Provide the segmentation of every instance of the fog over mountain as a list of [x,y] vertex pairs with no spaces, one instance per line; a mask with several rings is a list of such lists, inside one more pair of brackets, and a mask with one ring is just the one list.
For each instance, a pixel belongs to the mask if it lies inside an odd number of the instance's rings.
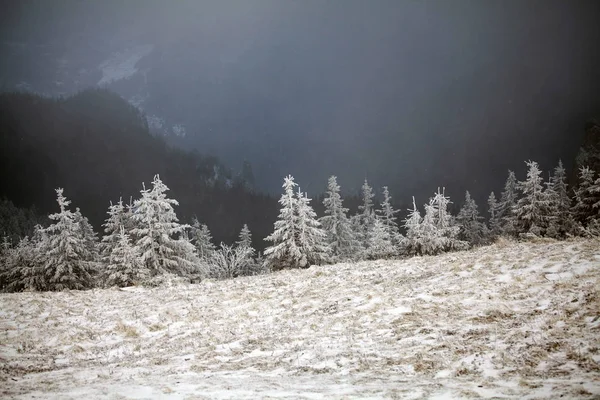
[[240,169],[245,158],[253,164],[258,189],[278,193],[283,176],[292,173],[310,194],[324,191],[328,175],[337,174],[343,190],[356,192],[366,176],[377,187],[389,185],[395,197],[407,203],[415,193],[422,204],[437,186],[447,186],[453,196],[461,197],[464,189],[472,189],[479,199],[501,186],[510,167],[523,176],[526,159],[536,159],[546,171],[562,157],[569,168],[581,140],[585,121],[599,114],[600,65],[598,13],[600,6],[597,1],[355,1],[239,1],[35,1],[5,2],[0,20],[0,84],[3,90],[29,90],[48,95],[66,95],[93,86],[106,86],[146,112],[151,128],[176,145],[217,156],[232,169]]

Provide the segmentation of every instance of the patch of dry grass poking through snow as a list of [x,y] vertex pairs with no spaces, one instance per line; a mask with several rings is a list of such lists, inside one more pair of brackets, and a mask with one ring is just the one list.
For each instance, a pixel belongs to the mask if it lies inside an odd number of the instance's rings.
[[137,329],[133,326],[125,324],[121,321],[115,326],[115,331],[122,333],[125,337],[130,338],[136,338],[140,336],[140,335]]
[[[498,389],[502,396],[518,398],[541,389],[550,378],[560,378],[562,394],[570,396],[582,389],[580,382],[599,380],[600,344],[600,242],[589,240],[559,242],[520,243],[505,241],[471,251],[397,261],[379,261],[318,267],[226,281],[206,281],[196,285],[80,292],[7,294],[0,297],[0,326],[8,327],[0,337],[6,367],[0,373],[0,386],[7,392],[6,379],[37,371],[55,371],[60,368],[103,369],[92,376],[102,376],[104,384],[119,379],[147,380],[149,385],[183,374],[280,372],[290,377],[360,377],[360,382],[391,382],[398,377],[430,387],[440,387],[450,382],[475,398],[479,387],[490,388],[496,380],[514,382]],[[33,390],[40,380],[18,380],[14,390]],[[48,380],[59,385],[78,385],[57,375]],[[584,389],[600,395],[600,385]]]
[[157,324],[153,324],[148,327],[148,330],[151,332],[161,331],[166,329],[167,328],[163,325],[159,323],[155,323]]

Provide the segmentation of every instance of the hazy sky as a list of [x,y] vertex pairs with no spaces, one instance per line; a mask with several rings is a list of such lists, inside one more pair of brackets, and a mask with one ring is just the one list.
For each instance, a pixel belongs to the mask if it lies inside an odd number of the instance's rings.
[[509,168],[523,175],[526,159],[538,160],[544,169],[552,168],[561,156],[569,166],[581,139],[586,119],[600,115],[600,1],[518,0],[427,1],[375,0],[103,1],[54,1],[12,2],[1,18],[4,61],[0,61],[0,79],[4,87],[26,81],[34,90],[61,75],[59,84],[77,79],[77,85],[96,83],[102,76],[98,66],[115,53],[124,54],[140,45],[151,45],[153,50],[136,64],[137,77],[110,87],[127,96],[139,93],[145,97],[144,110],[185,125],[189,134],[177,143],[217,155],[233,168],[239,168],[244,158],[252,161],[260,188],[278,192],[283,175],[292,174],[311,193],[323,191],[328,175],[337,174],[346,190],[357,190],[366,176],[377,186],[390,185],[393,196],[407,202],[414,193],[421,204],[436,187],[445,185],[458,202],[468,188],[480,199],[492,190],[499,191]]

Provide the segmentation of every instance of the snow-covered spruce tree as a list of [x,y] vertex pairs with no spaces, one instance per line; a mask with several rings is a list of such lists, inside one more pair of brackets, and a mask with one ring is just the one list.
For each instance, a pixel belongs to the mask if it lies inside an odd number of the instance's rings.
[[343,207],[343,201],[340,195],[340,188],[337,182],[336,176],[331,176],[328,181],[328,186],[326,196],[323,201],[325,208],[325,215],[320,219],[321,225],[326,233],[326,242],[331,251],[331,257],[333,262],[355,258],[361,250],[361,245],[356,236],[352,228],[350,220],[347,215],[348,209]]
[[159,175],[155,175],[152,183],[153,187],[150,191],[144,187],[141,191],[142,197],[134,202],[134,212],[132,217],[135,227],[132,231],[135,246],[139,249],[142,263],[150,272],[152,276],[168,273],[183,276],[189,276],[194,274],[199,262],[195,248],[189,241],[184,238],[184,231],[190,227],[179,223],[173,207],[179,203],[175,200],[167,198],[165,192],[170,189],[161,181]]
[[[450,198],[445,196],[445,187],[441,192],[439,188],[430,201],[429,205],[432,209],[433,215],[433,223],[439,231],[435,237],[441,237],[440,241],[442,244],[443,251],[450,251],[463,250],[468,248],[468,243],[459,239],[458,236],[460,231],[460,227],[453,223],[452,215],[448,212],[447,208],[450,203]],[[424,222],[427,217],[427,215],[425,215]]]
[[12,244],[10,239],[8,236],[4,235],[0,244],[0,257],[7,253],[9,249],[13,248],[12,247]]
[[595,185],[595,175],[594,171],[587,167],[581,167],[579,173],[579,184],[575,191],[575,202],[572,208],[573,215],[577,222],[585,229],[594,218],[595,214],[594,205],[600,199],[600,195],[592,191]]
[[0,291],[4,291],[9,281],[10,273],[10,261],[12,250],[12,244],[8,236],[4,235],[1,242],[0,247]]
[[120,198],[118,203],[113,204],[111,200],[107,213],[108,217],[103,225],[104,231],[104,235],[101,240],[100,247],[100,251],[103,258],[104,259],[109,256],[114,245],[120,241],[120,228],[125,227],[127,211],[121,199]]
[[275,223],[275,231],[265,239],[274,243],[264,251],[266,267],[272,270],[285,268],[308,267],[312,264],[319,264],[327,260],[328,250],[325,241],[326,233],[321,229],[315,213],[310,204],[310,199],[299,191],[296,197],[293,190],[296,185],[292,176],[287,176],[284,181],[284,193],[279,201],[282,206],[278,219]]
[[82,233],[81,219],[67,208],[71,204],[63,195],[63,189],[59,187],[56,191],[60,212],[48,216],[54,223],[43,230],[47,239],[41,243],[40,256],[42,278],[39,280],[42,290],[84,289],[91,288],[96,265],[94,258],[94,249],[89,249],[89,238]]
[[42,225],[38,224],[34,227],[34,232],[32,238],[27,242],[22,243],[18,246],[19,256],[24,260],[15,264],[20,268],[21,282],[24,290],[44,290],[43,263],[43,251],[48,248],[48,242],[49,238],[47,233]]
[[265,261],[265,258],[263,253],[262,252],[258,252],[255,258],[255,263],[257,270],[256,275],[271,273],[271,270]]
[[284,179],[283,187],[284,191],[279,201],[281,207],[278,219],[274,225],[274,232],[263,240],[273,242],[273,244],[265,249],[264,254],[266,267],[271,270],[278,270],[286,268],[294,268],[299,267],[302,256],[297,241],[297,200],[294,194],[294,187],[298,185],[294,182],[294,178],[290,175]]
[[211,232],[206,224],[200,224],[197,218],[193,218],[191,229],[191,239],[195,247],[196,247],[197,253],[201,260],[210,260],[214,253],[216,249],[215,245],[213,244]]
[[360,213],[367,218],[372,218],[374,223],[374,215],[373,217],[374,209],[373,197],[375,196],[366,178],[361,188],[362,198],[362,204],[358,206]]
[[393,257],[397,254],[396,247],[393,243],[388,227],[384,224],[383,219],[376,219],[368,239],[368,245],[367,252],[368,258],[373,260],[378,259],[387,259]]
[[394,209],[391,203],[392,197],[391,197],[387,186],[383,186],[383,201],[380,209],[376,210],[377,218],[380,219],[388,233],[393,245],[398,246],[402,242],[402,238],[399,232],[396,214],[400,211]]
[[368,239],[369,233],[373,226],[376,218],[374,208],[373,198],[375,196],[372,189],[369,185],[366,178],[361,188],[362,198],[362,204],[358,206],[360,218],[359,220],[361,225],[359,234],[360,234],[359,240],[361,241],[363,248],[367,249],[368,243]]
[[240,232],[238,241],[236,243],[237,247],[245,249],[246,258],[242,260],[240,270],[237,276],[245,276],[254,275],[258,274],[262,272],[262,265],[257,265],[255,258],[256,252],[252,245],[252,235],[250,230],[246,223],[244,224]]
[[494,192],[491,192],[487,202],[488,203],[489,223],[490,238],[493,239],[499,236],[501,232],[501,228],[499,216],[499,211],[500,205],[497,200]]
[[483,217],[480,216],[476,202],[473,199],[467,190],[465,196],[465,201],[455,220],[460,227],[459,239],[466,241],[472,246],[477,246],[485,243],[489,234],[486,226],[483,222]]
[[45,286],[42,261],[41,252],[48,248],[47,242],[48,238],[42,226],[38,224],[34,228],[34,233],[31,239],[28,236],[20,240],[17,246],[8,249],[6,254],[4,269],[0,276],[0,280],[3,284],[2,290],[9,292],[16,292],[26,290],[44,290]]
[[589,236],[600,237],[600,178],[597,178],[593,186],[589,190],[593,197],[595,201],[592,207],[593,214],[591,220],[588,224],[586,228],[585,234]]
[[8,270],[8,260],[10,253],[11,248],[12,250],[12,245],[8,236],[4,235],[2,238],[2,241],[0,245],[0,290],[3,290],[7,284],[5,276]]
[[356,249],[353,253],[352,260],[356,261],[366,259],[367,256],[366,251],[366,246],[364,242],[366,236],[363,231],[362,218],[362,214],[355,214],[349,217],[350,227],[356,241]]
[[504,187],[499,204],[497,217],[500,222],[501,230],[501,235],[508,236],[517,236],[516,218],[514,210],[518,200],[518,184],[515,173],[509,170],[509,174]]
[[252,248],[252,235],[250,230],[247,224],[244,224],[239,234],[239,236],[238,240],[236,244],[241,247],[245,247]]
[[[10,242],[4,240],[0,246],[0,291],[7,291],[7,286],[12,280],[11,260],[12,256],[13,249]],[[7,239],[6,235],[3,239]]]
[[560,239],[577,234],[577,227],[571,211],[572,205],[571,199],[568,194],[568,188],[566,180],[566,172],[560,159],[559,163],[555,169],[547,185],[546,196],[549,201],[549,205],[548,210],[549,214],[549,224],[546,232],[547,236]]
[[138,248],[133,246],[123,226],[121,227],[118,237],[118,241],[111,245],[110,253],[106,259],[106,265],[103,271],[103,277],[104,285],[108,287],[113,286],[123,287],[138,284],[142,282],[150,277],[150,272],[142,262]]
[[596,220],[600,219],[600,176],[589,189],[589,193],[591,194],[593,203],[592,208],[592,213],[593,215],[591,219]]
[[434,193],[434,197],[430,199],[430,204],[433,208],[434,213],[433,218],[434,223],[436,227],[442,230],[448,228],[452,225],[452,215],[448,211],[448,206],[451,202],[449,197],[445,196],[445,188],[443,188],[441,192],[439,187],[436,193]]
[[425,215],[419,227],[419,239],[420,255],[436,255],[446,251],[449,246],[447,237],[444,237],[444,231],[437,226],[436,219],[438,212],[432,201],[430,204],[425,204]]
[[546,188],[543,192],[544,204],[545,204],[542,208],[542,214],[546,216],[544,236],[555,238],[559,238],[560,234],[558,224],[558,193],[554,189],[552,182],[552,177],[550,174],[548,181],[544,182]]
[[421,249],[421,228],[422,218],[416,205],[414,195],[413,198],[413,208],[408,210],[410,212],[404,221],[404,225],[406,232],[406,236],[404,240],[403,247],[406,254],[410,256],[422,254]]
[[585,228],[584,235],[587,236],[596,237],[600,237],[600,218],[599,218],[592,220],[586,229]]
[[97,263],[100,262],[99,241],[97,234],[94,230],[88,219],[81,212],[77,207],[74,213],[75,220],[79,225],[81,234],[85,244],[90,253],[91,259],[92,261]]
[[37,250],[33,242],[27,236],[19,241],[16,247],[7,249],[3,253],[3,268],[0,274],[0,282],[2,282],[2,290],[6,292],[17,292],[25,290],[39,290],[41,286],[40,283],[42,276],[37,258]]
[[310,204],[311,199],[298,188],[296,205],[297,207],[297,244],[302,256],[300,262],[300,267],[308,267],[315,264],[318,265],[328,261],[330,250],[326,243],[326,233],[322,228],[316,217],[316,214]]
[[134,213],[135,209],[133,197],[130,195],[129,203],[124,207],[124,211],[122,220],[122,224],[125,229],[125,232],[131,237],[131,233],[134,228],[136,223],[132,217]]
[[206,276],[207,268],[207,262],[203,261],[198,255],[197,250],[190,237],[191,226],[185,224],[185,228],[179,238],[180,247],[186,249],[186,250],[182,252],[184,258],[183,263],[192,264],[192,268],[188,275],[192,283],[200,282]]
[[527,161],[528,171],[526,180],[519,183],[518,187],[521,191],[523,196],[517,203],[513,210],[516,218],[518,233],[531,234],[538,236],[543,235],[548,225],[549,217],[547,214],[549,206],[549,201],[543,190],[541,172],[536,161]]
[[593,236],[600,237],[600,176],[593,183],[589,185],[586,191],[586,194],[582,196],[583,201],[581,203],[585,205],[584,209],[588,209],[589,213],[585,221],[586,225],[582,233],[587,236]]

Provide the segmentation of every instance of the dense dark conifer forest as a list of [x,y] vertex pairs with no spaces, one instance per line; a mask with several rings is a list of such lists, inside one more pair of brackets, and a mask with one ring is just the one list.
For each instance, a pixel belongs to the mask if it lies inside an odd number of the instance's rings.
[[[0,95],[0,197],[8,200],[21,209],[36,209],[22,213],[44,216],[56,211],[55,187],[65,187],[65,193],[88,218],[96,230],[100,232],[110,201],[117,202],[121,196],[125,204],[138,197],[144,181],[147,187],[155,174],[160,174],[171,190],[170,196],[178,200],[177,214],[182,222],[189,223],[194,216],[209,226],[216,242],[233,242],[244,224],[248,224],[254,233],[254,246],[261,249],[264,245],[262,238],[271,232],[277,213],[276,198],[254,192],[251,183],[242,178],[243,174],[233,173],[214,157],[170,147],[162,138],[150,134],[144,115],[116,94],[100,89],[89,89],[67,98],[53,99],[27,93],[4,93]],[[20,227],[14,231],[19,235],[29,233],[26,228]]]

